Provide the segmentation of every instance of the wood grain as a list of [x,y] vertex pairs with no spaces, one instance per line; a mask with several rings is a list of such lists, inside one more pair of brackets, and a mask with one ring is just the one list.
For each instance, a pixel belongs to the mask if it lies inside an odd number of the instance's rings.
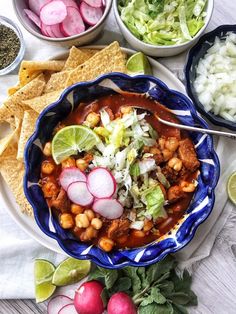
[[[193,276],[194,280],[193,287],[199,298],[199,306],[191,309],[190,313],[197,314],[236,314],[236,260],[235,256],[236,252],[236,234],[235,230],[236,222],[236,213],[233,213],[227,222],[225,227],[217,238],[210,257],[200,262],[195,269]],[[0,303],[0,314],[46,314],[46,304],[37,304],[32,300],[2,300]],[[220,25],[225,24],[235,23],[236,0],[215,0],[215,6],[213,15],[208,30]],[[111,13],[106,28],[107,29],[100,40],[99,38],[99,43],[108,43],[112,40],[118,40],[123,45],[125,44],[114,19],[113,13]],[[183,79],[182,71],[187,53],[185,53],[173,58],[160,59],[158,60],[168,67],[177,74],[180,79]],[[3,5],[1,1],[0,8],[0,12]],[[44,41],[41,45],[47,45]],[[112,34],[109,29],[113,30]]]

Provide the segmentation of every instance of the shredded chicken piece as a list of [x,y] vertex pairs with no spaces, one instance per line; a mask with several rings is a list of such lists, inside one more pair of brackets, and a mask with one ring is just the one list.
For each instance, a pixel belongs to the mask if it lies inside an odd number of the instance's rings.
[[128,219],[116,219],[115,221],[114,219],[108,229],[108,231],[107,233],[109,238],[114,239],[118,238],[124,235],[127,235],[129,230],[130,223]]
[[179,156],[182,161],[184,166],[189,170],[192,172],[196,171],[200,164],[197,158],[197,157],[193,144],[189,138],[183,139],[185,140],[180,141],[178,152]]

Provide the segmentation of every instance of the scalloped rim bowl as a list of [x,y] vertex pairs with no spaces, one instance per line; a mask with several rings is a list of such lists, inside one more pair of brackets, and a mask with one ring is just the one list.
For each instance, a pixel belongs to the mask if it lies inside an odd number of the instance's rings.
[[40,115],[36,124],[36,130],[29,140],[25,150],[25,164],[26,170],[24,180],[24,190],[27,198],[34,210],[34,215],[39,228],[47,235],[56,240],[61,247],[68,255],[80,259],[89,259],[100,266],[113,269],[128,266],[146,266],[158,262],[168,254],[173,253],[181,249],[191,241],[198,226],[210,215],[215,201],[214,190],[219,178],[220,168],[218,158],[214,150],[212,136],[195,133],[189,133],[195,145],[201,165],[197,189],[187,211],[174,228],[160,239],[145,246],[133,249],[117,250],[107,253],[94,245],[82,243],[69,232],[62,229],[57,219],[48,207],[38,182],[40,177],[40,168],[43,155],[42,148],[45,142],[50,140],[53,129],[66,116],[83,101],[91,101],[103,95],[108,95],[112,93],[132,93],[145,94],[153,99],[158,100],[175,114],[181,122],[187,125],[198,125],[207,128],[207,124],[197,113],[191,101],[181,93],[170,89],[161,81],[155,77],[143,75],[131,77],[127,75],[118,73],[104,75],[91,82],[78,83],[66,89],[62,94],[59,100],[44,110]]
[[236,123],[229,121],[225,120],[225,119],[210,112],[207,112],[204,107],[199,100],[197,95],[193,86],[193,81],[196,76],[196,71],[195,73],[196,66],[201,58],[205,55],[207,51],[214,43],[216,36],[221,37],[219,38],[224,38],[225,34],[229,32],[233,32],[236,33],[236,25],[222,25],[213,30],[214,31],[209,32],[202,36],[195,46],[191,48],[188,55],[187,60],[184,71],[185,72],[186,88],[187,92],[189,96],[193,101],[198,111],[202,114],[214,124],[220,126],[225,127],[231,130],[236,131]]

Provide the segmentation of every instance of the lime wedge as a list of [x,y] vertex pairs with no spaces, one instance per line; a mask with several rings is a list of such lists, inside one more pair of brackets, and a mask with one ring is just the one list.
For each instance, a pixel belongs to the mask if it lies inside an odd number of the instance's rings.
[[137,74],[145,74],[152,75],[152,69],[148,59],[142,52],[138,52],[130,57],[127,62],[126,65],[128,72],[128,74],[132,75]]
[[57,287],[52,284],[52,280],[53,274],[55,270],[55,266],[51,263],[45,260],[37,259],[34,264],[34,268],[35,288],[35,293],[36,301],[37,303],[42,302],[43,302],[52,296],[56,288]]
[[59,286],[63,286],[72,284],[76,283],[85,277],[86,277],[90,270],[91,266],[91,262],[87,260],[79,260],[72,258],[68,258],[61,263],[59,264],[54,273],[52,281],[54,285]]
[[236,172],[234,172],[229,178],[227,184],[227,189],[228,195],[231,201],[236,205]]
[[100,139],[96,133],[89,128],[85,126],[79,125],[73,125],[62,128],[59,132],[57,132],[53,139],[52,144],[52,154],[54,161],[58,164],[72,155],[79,153],[77,152],[87,151],[91,150],[96,144],[100,142]]

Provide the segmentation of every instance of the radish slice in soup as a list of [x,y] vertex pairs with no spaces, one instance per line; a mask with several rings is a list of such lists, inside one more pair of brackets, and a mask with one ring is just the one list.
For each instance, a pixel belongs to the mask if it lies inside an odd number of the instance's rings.
[[34,24],[36,24],[40,29],[40,25],[41,23],[39,18],[33,11],[26,9],[24,9],[24,11],[30,20],[34,22]]
[[78,314],[78,313],[75,308],[74,304],[68,304],[70,305],[66,305],[63,307],[61,309],[58,313],[59,314]]
[[101,8],[97,8],[89,6],[87,3],[83,2],[81,2],[80,7],[80,12],[83,19],[85,23],[86,23],[92,26],[96,25],[101,18],[103,14],[103,12]]
[[64,295],[58,295],[50,300],[47,307],[47,313],[50,314],[58,314],[59,311],[65,306],[73,304],[73,300],[70,298]]
[[82,0],[92,7],[99,8],[102,6],[102,0]]
[[63,22],[61,24],[61,29],[62,33],[66,36],[71,36],[79,34],[85,31],[85,26],[82,18],[80,14],[79,10],[73,7],[67,7],[67,16]]
[[40,18],[43,23],[47,25],[53,25],[63,22],[67,15],[67,9],[65,4],[61,1],[53,1],[43,6],[40,12]]
[[87,206],[91,204],[93,202],[94,198],[92,194],[89,191],[85,182],[79,181],[81,182],[75,182],[69,185],[68,189],[67,190],[67,194],[69,198],[73,203],[83,206]]
[[116,188],[116,183],[115,179],[111,173],[111,172],[106,169],[107,168],[97,167],[90,172],[88,176],[87,182],[89,191],[93,195],[97,198],[108,198],[112,196],[115,192]]
[[75,167],[68,167],[70,168],[65,168],[62,172],[59,178],[59,181],[63,189],[66,190],[68,189],[69,185],[75,182],[81,181],[86,182],[87,180],[86,176],[82,171]]
[[123,213],[124,209],[120,202],[115,199],[99,199],[95,201],[93,205],[93,209],[95,212],[108,219],[116,219],[120,217]]

